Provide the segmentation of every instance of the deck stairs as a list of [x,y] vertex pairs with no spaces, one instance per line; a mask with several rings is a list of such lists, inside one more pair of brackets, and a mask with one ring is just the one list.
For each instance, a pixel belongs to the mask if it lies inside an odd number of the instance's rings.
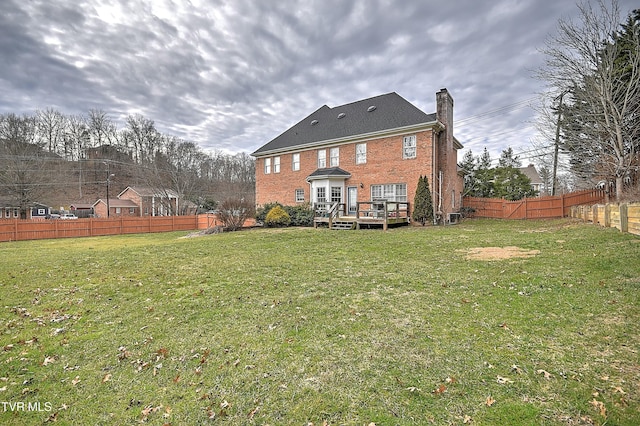
[[354,220],[347,220],[341,219],[343,220],[335,220],[332,222],[331,229],[334,230],[352,230],[356,228],[356,221]]

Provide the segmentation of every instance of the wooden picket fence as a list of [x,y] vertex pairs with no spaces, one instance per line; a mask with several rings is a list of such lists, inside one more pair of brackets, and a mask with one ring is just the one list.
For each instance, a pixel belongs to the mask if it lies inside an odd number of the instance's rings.
[[[94,218],[71,220],[42,220],[0,219],[0,242],[28,240],[99,236],[144,233],[183,231],[205,229],[216,226],[221,224],[216,215],[209,214],[186,216],[159,216],[137,217]],[[253,222],[244,224],[250,226]]]
[[507,219],[538,219],[566,217],[570,215],[572,206],[597,203],[605,199],[605,193],[603,190],[595,189],[587,190],[569,193],[558,196],[549,196],[533,198],[527,198],[516,201],[508,201],[503,199],[468,197],[463,198],[463,207],[471,208],[475,210],[470,216],[477,217]]

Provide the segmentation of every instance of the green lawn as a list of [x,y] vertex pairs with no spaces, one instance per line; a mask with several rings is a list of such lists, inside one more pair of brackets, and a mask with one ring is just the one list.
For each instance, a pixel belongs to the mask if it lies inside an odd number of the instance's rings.
[[[0,244],[0,425],[28,425],[50,421],[59,424],[123,425],[143,422],[156,425],[218,424],[321,425],[485,424],[640,425],[640,238],[569,220],[537,221],[472,220],[456,226],[352,231],[302,229],[256,230],[189,238],[177,233],[5,243]],[[536,251],[532,257],[488,261],[466,259],[470,248],[509,246]]]

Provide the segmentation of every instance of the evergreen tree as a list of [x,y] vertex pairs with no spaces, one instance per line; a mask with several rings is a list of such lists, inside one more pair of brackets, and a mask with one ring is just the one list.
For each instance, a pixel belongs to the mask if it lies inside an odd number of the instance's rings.
[[414,200],[414,206],[412,216],[412,220],[419,222],[424,226],[428,222],[433,222],[433,203],[430,189],[429,188],[428,180],[427,176],[420,176],[418,183]]

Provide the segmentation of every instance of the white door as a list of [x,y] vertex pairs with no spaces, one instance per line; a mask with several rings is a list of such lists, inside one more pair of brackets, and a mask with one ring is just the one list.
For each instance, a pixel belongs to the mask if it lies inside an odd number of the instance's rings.
[[351,186],[347,188],[347,205],[348,215],[351,216],[355,216],[357,208],[357,187],[353,186]]

